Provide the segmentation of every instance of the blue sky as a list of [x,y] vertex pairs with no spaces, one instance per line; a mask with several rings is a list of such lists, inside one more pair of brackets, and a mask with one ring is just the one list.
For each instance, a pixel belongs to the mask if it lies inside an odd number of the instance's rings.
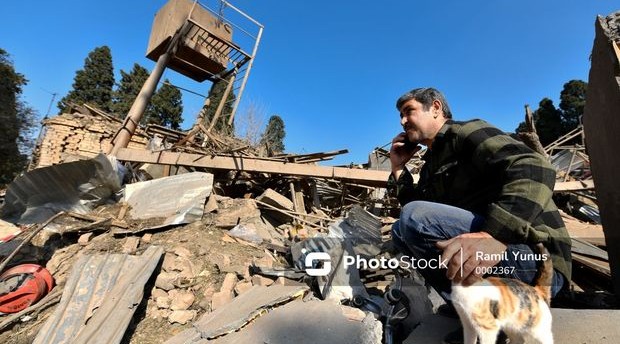
[[[620,8],[620,3],[609,0],[484,0],[461,1],[454,0],[420,1],[393,0],[379,1],[312,1],[238,0],[231,3],[265,25],[263,37],[238,115],[241,116],[250,103],[262,110],[264,123],[270,115],[277,114],[283,118],[286,128],[285,144],[287,152],[306,153],[348,148],[350,153],[338,157],[329,164],[365,163],[372,148],[388,143],[400,130],[399,118],[394,106],[395,101],[403,92],[416,87],[433,86],[445,92],[456,120],[482,118],[507,131],[512,131],[523,118],[523,104],[529,104],[535,109],[542,97],[550,97],[557,106],[562,84],[574,78],[587,81],[596,14],[606,15]],[[95,47],[105,45],[111,47],[117,82],[121,68],[127,72],[136,61],[150,70],[155,64],[144,57],[154,13],[167,1],[163,0],[142,1],[132,0],[83,1],[67,0],[63,1],[8,1],[3,3],[0,12],[0,47],[11,53],[16,69],[30,80],[22,98],[38,111],[41,117],[46,114],[53,92],[60,94],[55,102],[69,91],[76,71],[82,68],[85,57]],[[163,75],[175,84],[202,94],[208,94],[210,82],[197,83],[170,70]],[[203,101],[200,97],[184,92],[184,129],[192,125]],[[58,112],[54,103],[51,114]]]

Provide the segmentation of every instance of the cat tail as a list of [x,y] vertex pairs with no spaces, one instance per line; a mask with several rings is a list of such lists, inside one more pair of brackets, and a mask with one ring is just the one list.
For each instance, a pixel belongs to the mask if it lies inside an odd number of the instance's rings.
[[551,296],[551,286],[553,282],[553,273],[554,273],[552,261],[551,256],[547,250],[542,243],[538,243],[536,247],[540,254],[547,258],[541,262],[543,266],[539,267],[538,275],[535,281],[535,288],[539,295],[545,300],[548,305],[550,304]]

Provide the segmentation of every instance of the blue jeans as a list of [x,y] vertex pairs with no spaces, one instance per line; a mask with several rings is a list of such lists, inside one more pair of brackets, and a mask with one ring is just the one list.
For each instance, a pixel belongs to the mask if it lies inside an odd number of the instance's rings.
[[[435,242],[449,239],[465,233],[481,231],[485,220],[482,216],[463,209],[443,204],[423,201],[414,201],[407,204],[402,208],[400,219],[392,226],[392,238],[395,246],[404,254],[412,256],[418,259],[429,259],[436,258],[442,252],[435,246]],[[507,252],[504,259],[499,262],[497,266],[507,268],[496,270],[510,271],[510,273],[498,276],[518,279],[528,284],[532,284],[536,276],[538,268],[536,259],[515,259],[515,254],[533,254],[532,248],[525,244],[507,245]],[[447,278],[445,269],[421,269],[420,271],[430,285],[434,287],[444,299],[448,300],[451,288],[451,283]],[[561,274],[554,270],[553,282],[551,288],[552,296],[557,295],[564,283],[564,278]]]

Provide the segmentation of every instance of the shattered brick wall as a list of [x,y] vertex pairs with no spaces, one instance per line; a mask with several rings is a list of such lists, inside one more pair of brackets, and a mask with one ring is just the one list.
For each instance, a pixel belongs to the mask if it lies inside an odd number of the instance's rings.
[[[40,140],[33,154],[33,160],[30,169],[48,166],[55,164],[93,157],[100,153],[107,153],[112,146],[112,139],[121,125],[121,121],[112,117],[96,114],[88,114],[74,113],[72,114],[63,114],[44,120]],[[132,138],[128,146],[130,148],[144,149],[149,139],[139,127]]]

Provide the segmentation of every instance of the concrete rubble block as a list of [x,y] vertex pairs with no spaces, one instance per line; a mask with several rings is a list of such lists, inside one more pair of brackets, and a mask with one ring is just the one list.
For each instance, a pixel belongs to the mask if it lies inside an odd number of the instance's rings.
[[242,223],[244,224],[239,224],[230,229],[227,234],[232,237],[238,239],[251,243],[256,244],[262,244],[263,239],[258,233],[256,226],[252,223]]
[[157,277],[155,282],[155,286],[160,289],[167,291],[171,290],[175,288],[174,283],[177,279],[177,275],[173,273],[163,272],[161,272]]
[[151,297],[152,299],[156,299],[158,297],[168,296],[168,293],[165,291],[161,289],[157,288],[153,288],[151,292]]
[[78,244],[82,246],[85,246],[89,244],[92,239],[94,235],[94,233],[90,232],[81,235],[78,240]]
[[170,308],[171,302],[171,301],[170,297],[166,295],[167,296],[161,296],[156,298],[155,300],[158,308],[162,309],[166,309]]
[[193,256],[193,255],[190,250],[186,248],[181,246],[178,246],[174,248],[173,252],[178,256],[184,258],[189,258]]
[[254,275],[251,279],[252,285],[257,286],[269,286],[273,284],[274,284],[274,280],[258,275]]
[[235,286],[234,290],[237,295],[239,295],[251,289],[253,285],[252,284],[251,282],[247,281],[239,281]]
[[176,257],[173,253],[167,252],[164,256],[162,264],[162,269],[166,272],[171,272],[175,271],[175,263]]
[[196,269],[192,262],[188,259],[177,257],[176,261],[176,266],[179,272],[179,277],[183,278],[188,279],[194,278],[196,275],[195,270],[196,272]]
[[274,260],[272,256],[266,253],[263,257],[256,259],[256,257],[253,261],[254,265],[256,266],[269,268],[273,268],[274,264]]
[[142,243],[149,244],[147,243],[151,243],[153,235],[152,233],[145,233],[141,238]]
[[286,197],[280,194],[272,189],[266,189],[265,192],[255,199],[261,202],[266,203],[272,206],[276,207],[280,209],[293,211],[294,205],[292,201]]
[[[270,205],[279,209],[290,211],[294,211],[294,205],[292,201],[288,198],[282,195],[271,189],[267,189],[263,194],[256,198],[256,200]],[[273,219],[283,223],[290,222],[293,218],[281,212],[274,210],[264,209],[265,214],[267,214]]]
[[225,229],[230,229],[240,223],[247,222],[251,219],[260,217],[260,212],[256,205],[255,201],[251,199],[233,199],[231,205],[226,208],[220,208],[215,218],[215,226]]
[[122,252],[128,254],[133,254],[136,252],[140,242],[140,238],[135,236],[131,236],[126,238],[124,244],[123,242]]
[[168,292],[170,300],[170,309],[175,310],[187,310],[194,303],[195,299],[195,295],[190,291],[180,290],[178,289],[174,289]]
[[225,291],[233,291],[234,287],[238,280],[237,275],[234,273],[227,273],[223,281],[221,286],[220,291],[224,292]]
[[213,212],[219,209],[216,198],[214,194],[211,194],[208,199],[205,205],[204,209],[204,213],[208,214],[209,213]]
[[147,313],[148,316],[153,319],[158,320],[163,319],[167,319],[171,312],[173,312],[168,309],[154,309],[149,307]]
[[234,297],[234,295],[233,291],[221,291],[213,294],[211,302],[211,309],[214,310],[218,309],[232,301]]
[[171,324],[178,323],[182,325],[183,325],[193,320],[196,315],[197,315],[197,311],[193,310],[176,310],[171,312],[168,316],[168,320]]
[[285,241],[285,237],[279,232],[275,228],[271,222],[270,222],[262,216],[261,217],[255,218],[250,222],[245,222],[252,224],[256,230],[256,234],[261,237],[263,241],[268,242],[273,242],[278,243],[282,245]]

